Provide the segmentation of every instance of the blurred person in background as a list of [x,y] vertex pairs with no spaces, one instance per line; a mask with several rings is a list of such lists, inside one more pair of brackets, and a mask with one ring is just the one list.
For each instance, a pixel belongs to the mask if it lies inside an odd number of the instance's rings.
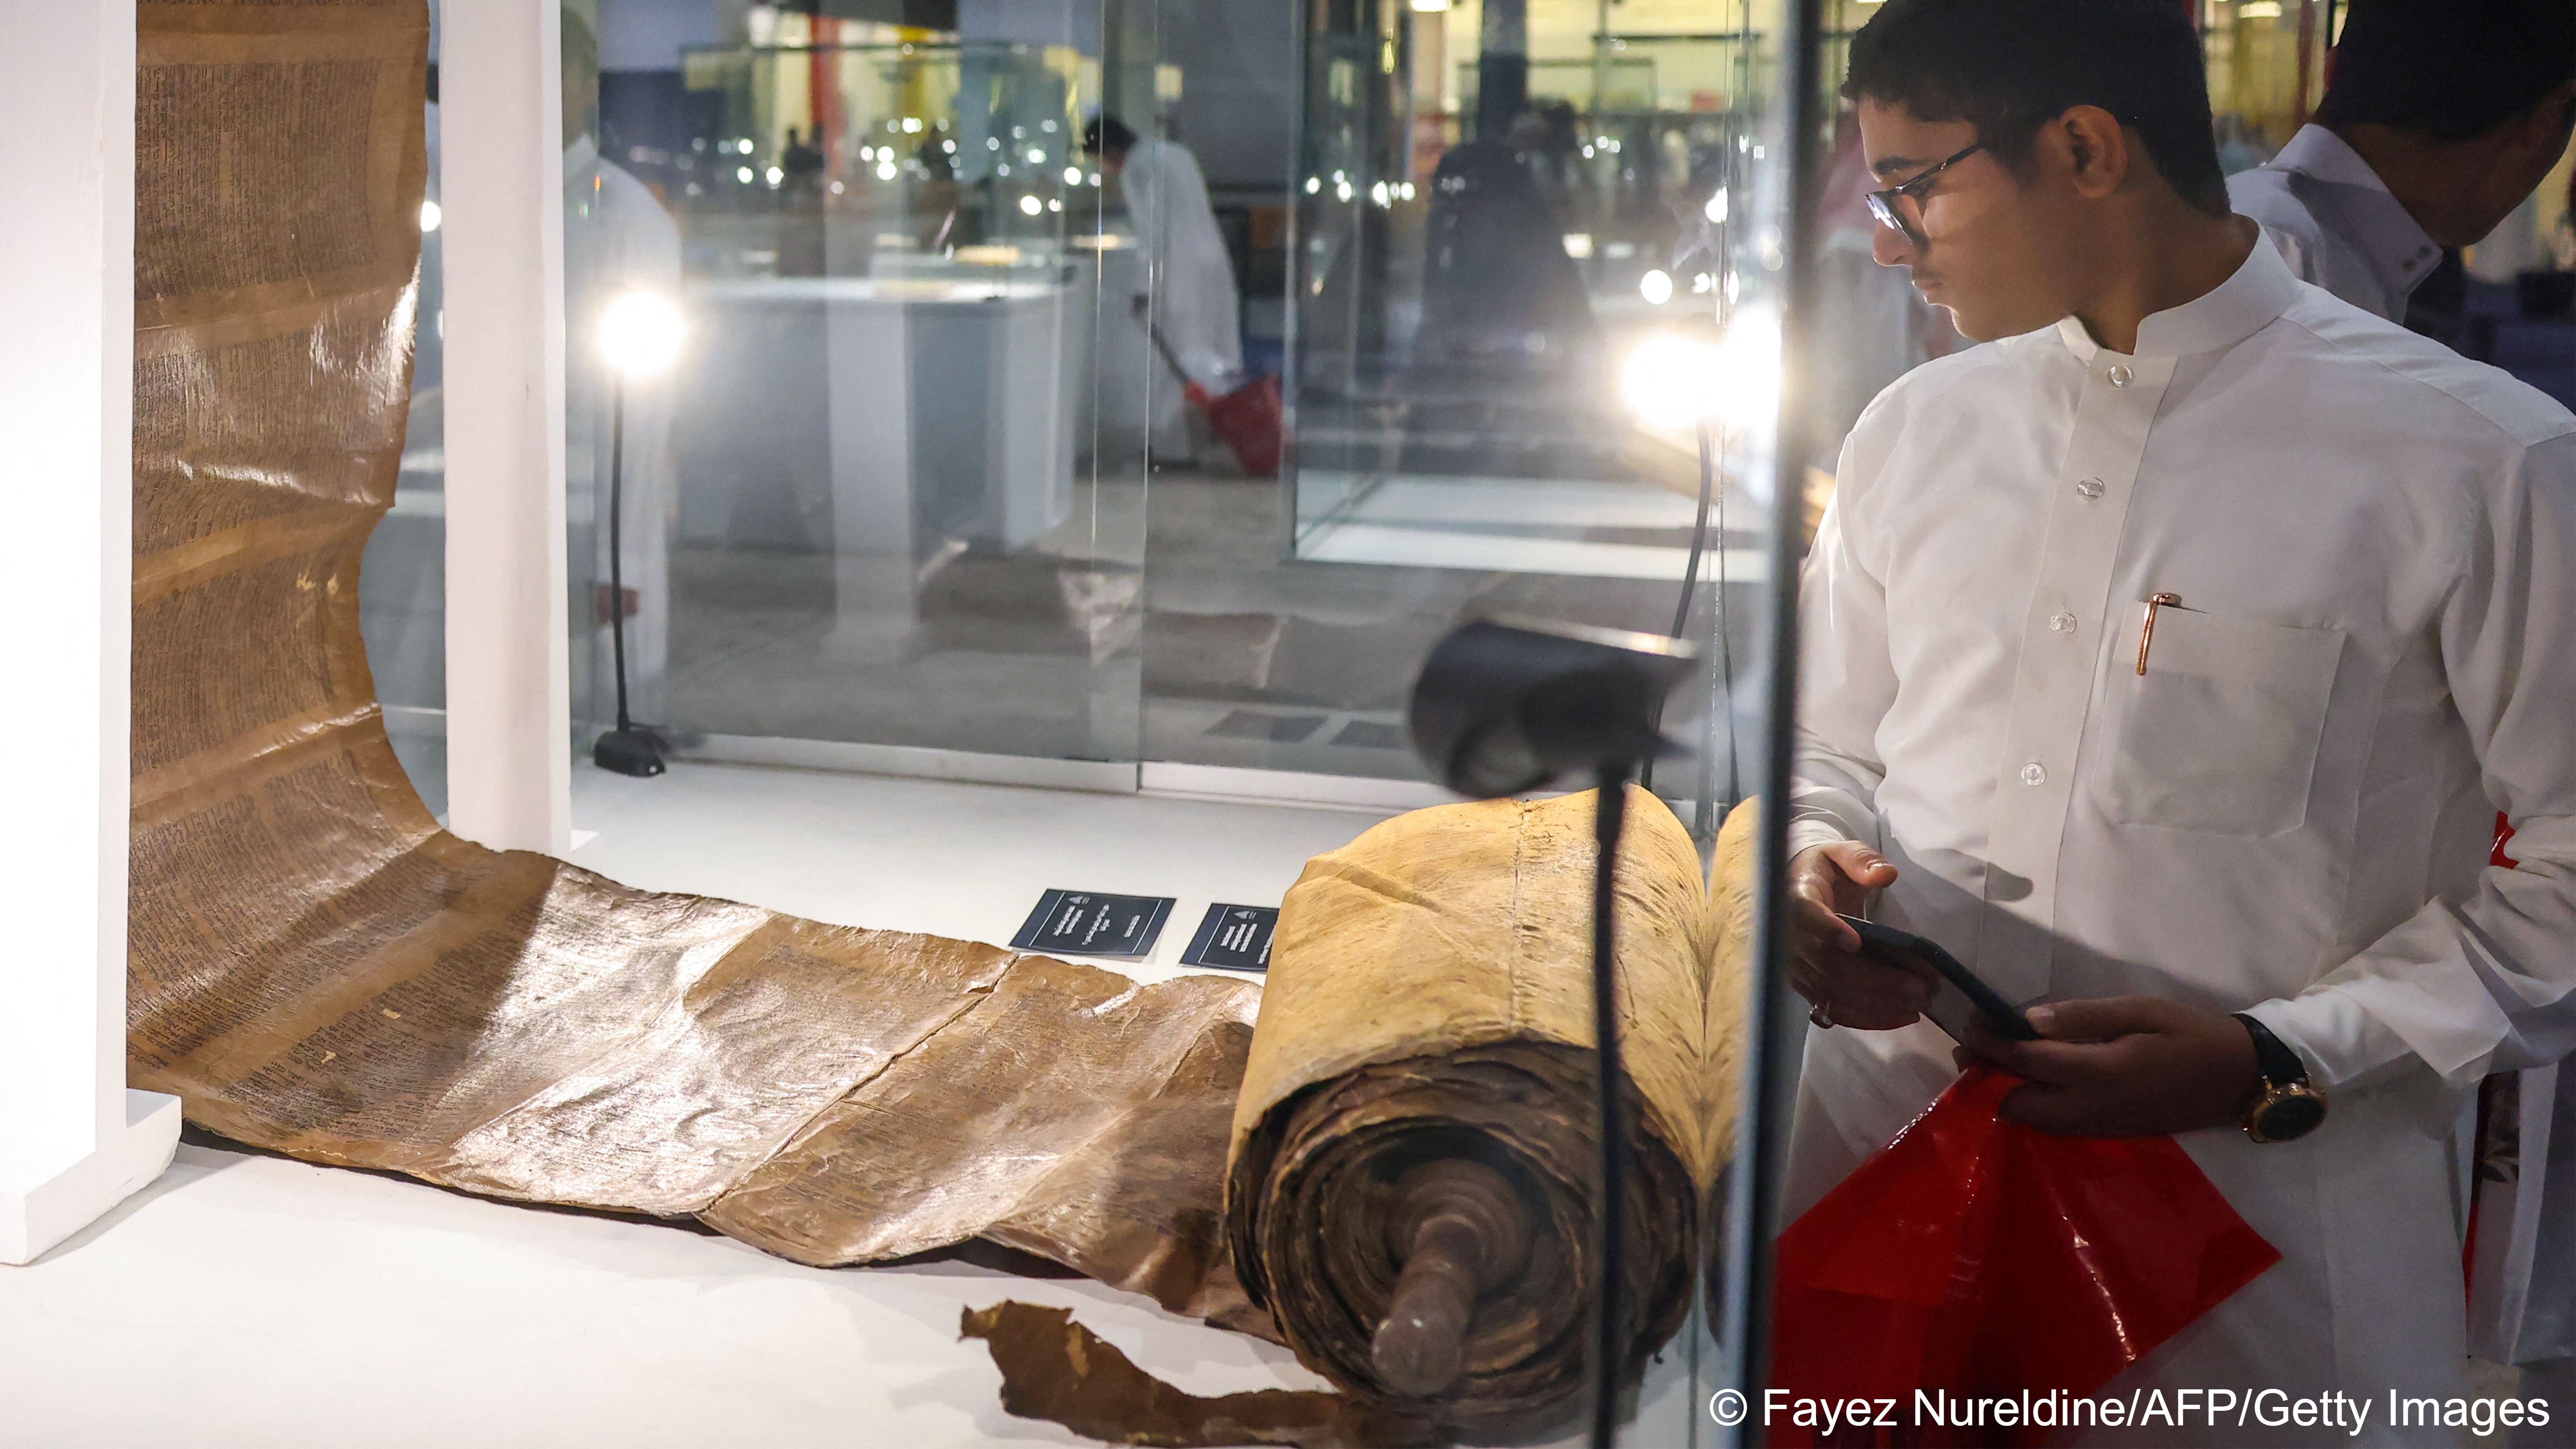
[[[2566,151],[2576,120],[2576,0],[2353,0],[2333,54],[2332,75],[2315,115],[2268,164],[2232,175],[2227,186],[2232,208],[2258,221],[2297,275],[2380,317],[2406,322],[2410,299],[2443,262],[2443,253],[2481,242],[2530,196]],[[2448,340],[2456,334],[2457,301],[2418,329]]]
[[[2315,116],[2269,166],[2230,178],[2233,209],[2255,218],[2299,274],[2351,303],[2449,343],[2458,339],[2459,298],[2427,279],[2442,253],[2478,242],[2510,254],[2505,275],[2537,250],[2537,236],[2511,236],[2510,219],[2528,216],[2532,195],[2566,151],[2576,120],[2576,0],[2354,0],[2337,46],[2328,90]],[[2475,1112],[2457,1137],[2477,1216],[2470,1296],[2472,1350],[2502,1362],[2550,1361],[2551,1381],[2576,1387],[2576,1324],[2558,1305],[2576,1304],[2576,1078],[2543,1065],[2493,1080]],[[2547,1063],[2576,1047],[2576,1012],[2522,1015],[2499,1066]],[[2526,1161],[2523,1148],[2547,1147]]]
[[1602,333],[1580,272],[1567,251],[1565,220],[1540,177],[1552,169],[1544,151],[1551,129],[1547,118],[1532,109],[1515,118],[1500,139],[1476,138],[1444,151],[1429,181],[1421,323],[1414,343],[1413,364],[1427,394],[1474,392],[1478,383],[1504,379],[1511,385],[1576,379],[1599,351]]
[[[583,610],[594,644],[590,674],[594,702],[614,699],[610,608],[627,610],[626,643],[632,715],[643,722],[666,718],[670,620],[669,549],[677,507],[675,461],[671,443],[674,375],[626,381],[622,468],[625,601],[609,598],[608,518],[611,435],[607,364],[597,340],[597,321],[610,300],[630,289],[649,289],[677,302],[681,293],[682,255],[678,225],[647,184],[601,154],[595,129],[599,94],[599,48],[591,27],[567,7],[562,15],[564,178],[566,188],[565,247],[568,401],[574,411],[572,478],[588,480],[596,600]],[[591,456],[585,470],[581,453],[584,440]]]
[[[1103,113],[1085,125],[1082,148],[1119,187],[1139,241],[1146,249],[1156,287],[1150,310],[1152,325],[1171,349],[1184,376],[1175,380],[1153,352],[1154,385],[1149,388],[1151,446],[1156,455],[1187,459],[1193,451],[1181,383],[1193,381],[1215,396],[1237,387],[1243,369],[1239,295],[1231,261],[1199,165],[1190,151],[1178,142],[1139,136],[1115,116]],[[1123,318],[1127,308],[1111,307],[1110,314]]]

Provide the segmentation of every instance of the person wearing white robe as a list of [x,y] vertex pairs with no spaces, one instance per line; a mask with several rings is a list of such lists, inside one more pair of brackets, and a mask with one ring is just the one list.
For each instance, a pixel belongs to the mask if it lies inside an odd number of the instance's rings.
[[2232,209],[2257,220],[2297,275],[2378,316],[2403,321],[2412,291],[2440,264],[2441,248],[2482,244],[2527,200],[2565,153],[2576,118],[2576,7],[2563,0],[2358,0],[2341,29],[2332,80],[2313,121],[2300,129],[2269,163],[2228,178]]
[[[572,374],[570,476],[577,482],[576,513],[593,523],[594,596],[603,603],[610,578],[608,536],[611,445],[608,359],[601,351],[596,328],[603,309],[623,291],[646,289],[679,304],[682,290],[682,245],[678,224],[647,185],[601,153],[591,127],[597,104],[596,44],[576,14],[565,17],[565,254],[567,365]],[[634,602],[624,630],[631,715],[642,724],[666,723],[671,609],[670,549],[678,503],[672,434],[676,375],[625,380],[622,486],[623,582]],[[613,718],[615,703],[613,633],[607,612],[587,595],[576,604],[575,624],[588,632],[588,717],[603,722]]]
[[[1192,152],[1176,141],[1137,136],[1114,117],[1100,117],[1087,130],[1086,147],[1097,151],[1104,171],[1118,179],[1135,234],[1146,253],[1153,285],[1148,315],[1185,375],[1175,378],[1158,351],[1146,351],[1151,438],[1156,455],[1185,458],[1191,451],[1183,384],[1194,383],[1219,396],[1240,384],[1243,365],[1240,332],[1240,301],[1231,259],[1217,224],[1203,174]],[[1114,307],[1125,326],[1143,327],[1124,307]]]
[[[1793,981],[1813,1004],[1784,1207],[1793,1217],[1879,1148],[1956,1077],[1952,1043],[1916,1016],[1929,987],[1861,956],[1830,910],[1858,910],[1941,941],[2032,1016],[2045,1041],[1971,1046],[2024,1080],[2003,1113],[2042,1130],[2098,1137],[2171,1133],[2282,1261],[2106,1387],[2346,1393],[2375,1407],[2350,1443],[2456,1443],[2457,1431],[2391,1426],[2388,1398],[2466,1393],[2451,1124],[2524,1012],[2576,990],[2576,417],[2538,392],[2299,281],[2251,223],[2228,213],[2188,18],[2161,0],[1888,0],[1853,42],[1851,86],[1890,220],[1878,250],[1983,345],[1923,366],[1884,392],[1853,430],[1802,584],[1801,702],[1791,810]],[[2241,1012],[2290,1046],[2331,1110],[2299,1141],[2260,1144],[2237,1125],[2262,1081]],[[2318,1430],[2229,1420],[2068,1436],[2067,1443],[2319,1443]],[[2519,831],[2520,865],[2484,869],[2481,845],[2500,807]],[[2174,595],[2145,639],[2145,602]]]

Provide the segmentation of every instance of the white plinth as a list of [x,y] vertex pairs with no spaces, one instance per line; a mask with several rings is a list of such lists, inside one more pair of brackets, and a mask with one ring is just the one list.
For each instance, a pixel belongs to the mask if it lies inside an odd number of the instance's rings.
[[0,957],[0,1264],[23,1264],[90,1223],[170,1163],[180,1120],[175,1099],[125,1090],[132,565],[136,0],[47,0],[0,9],[0,217],[0,318],[0,485],[11,499],[14,536],[37,542],[0,574],[0,669],[21,705],[0,718],[0,758],[41,762],[12,776],[9,844],[0,847],[0,911],[14,927],[9,951]]
[[26,1265],[102,1216],[117,1204],[160,1176],[172,1162],[182,1122],[179,1099],[171,1095],[126,1089],[123,1127],[92,1152],[78,1157],[0,1141],[0,1265]]

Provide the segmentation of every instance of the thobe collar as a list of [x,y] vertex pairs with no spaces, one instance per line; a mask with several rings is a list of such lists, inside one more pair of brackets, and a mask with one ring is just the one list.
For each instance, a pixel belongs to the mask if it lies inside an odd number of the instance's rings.
[[[2134,357],[2175,357],[2230,348],[2276,320],[2298,299],[2302,286],[2275,249],[2258,237],[2244,262],[2224,283],[2192,301],[2151,314],[2140,322]],[[2080,321],[2070,315],[2056,324],[2061,337],[2074,355],[2088,363],[2105,349],[2095,342]]]
[[2354,189],[2362,195],[2350,197],[2347,208],[2352,224],[2340,229],[2341,238],[2355,248],[2395,304],[2395,315],[2403,317],[2410,292],[2437,266],[2440,246],[2395,197],[2368,162],[2340,136],[2323,126],[2310,123],[2298,131],[2267,166],[2323,184]]
[[2314,123],[2303,126],[2267,165],[2274,169],[2299,173],[2324,182],[2361,187],[2390,195],[2389,188],[2357,151],[2330,129]]

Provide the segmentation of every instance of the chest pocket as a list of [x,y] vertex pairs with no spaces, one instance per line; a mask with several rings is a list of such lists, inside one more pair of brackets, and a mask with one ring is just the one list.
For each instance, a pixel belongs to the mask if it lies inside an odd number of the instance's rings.
[[2314,768],[2344,637],[2342,630],[2292,628],[2166,607],[2158,611],[2145,675],[2136,674],[2134,649],[2115,650],[2107,696],[2116,720],[2114,752],[2102,784],[2106,812],[2117,823],[2241,837],[2274,837],[2304,824]]

